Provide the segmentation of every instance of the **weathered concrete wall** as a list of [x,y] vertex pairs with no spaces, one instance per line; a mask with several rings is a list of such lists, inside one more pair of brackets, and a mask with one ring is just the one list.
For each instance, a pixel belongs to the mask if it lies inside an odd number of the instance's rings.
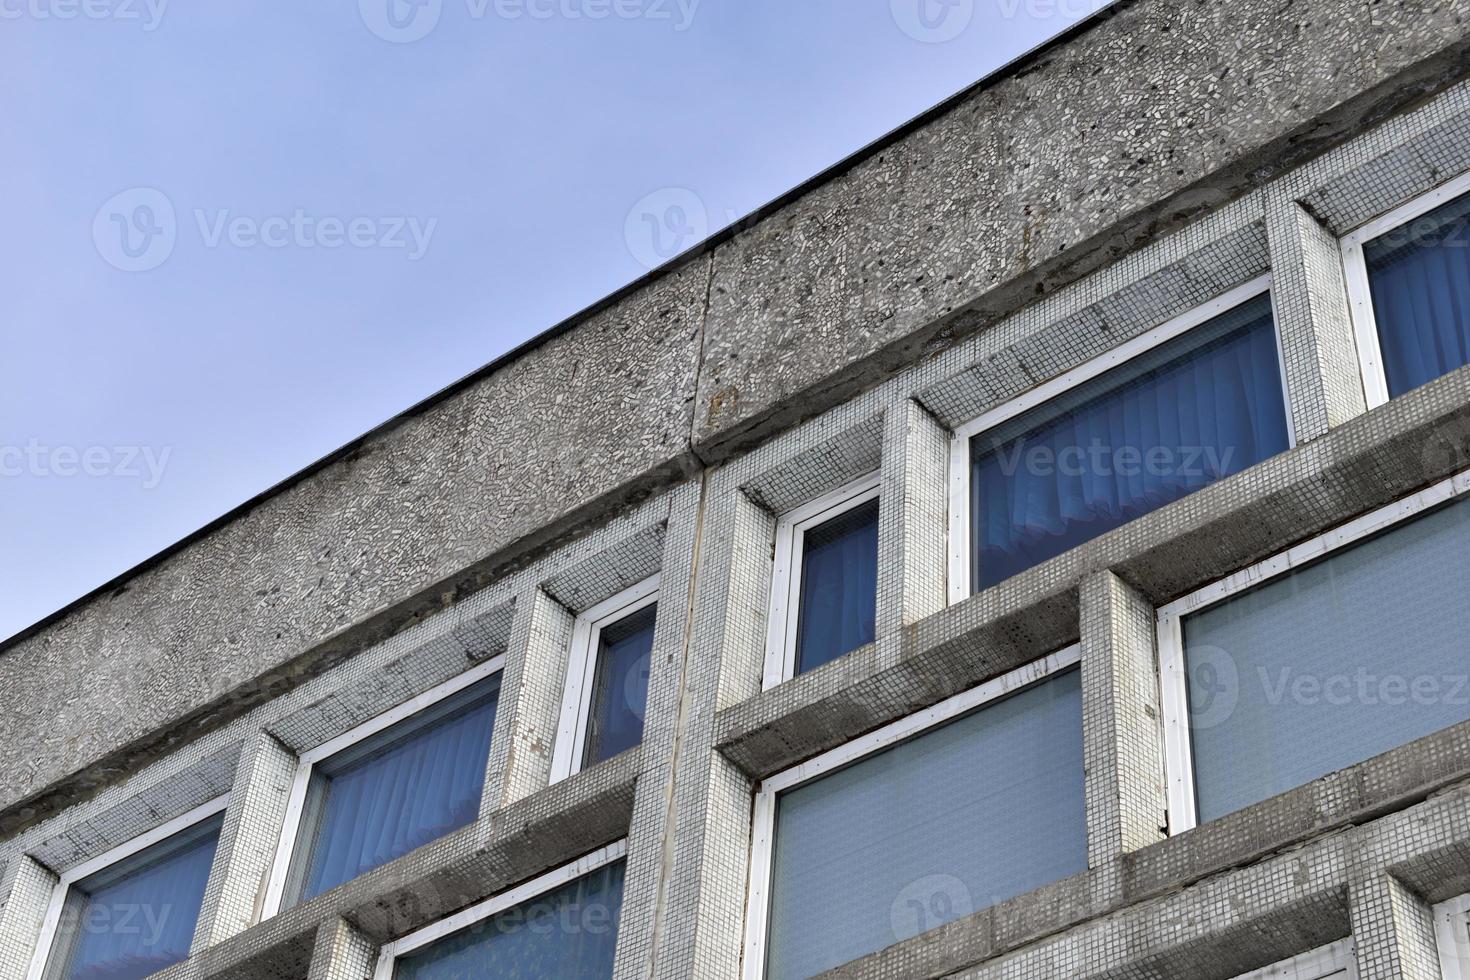
[[873,385],[883,374],[1104,263],[1463,74],[1470,45],[1470,0],[1313,0],[1136,0],[965,98],[897,141],[482,379],[370,436],[359,449],[277,493],[219,529],[0,652],[0,834],[23,826],[146,761],[486,582],[518,560],[629,503]]

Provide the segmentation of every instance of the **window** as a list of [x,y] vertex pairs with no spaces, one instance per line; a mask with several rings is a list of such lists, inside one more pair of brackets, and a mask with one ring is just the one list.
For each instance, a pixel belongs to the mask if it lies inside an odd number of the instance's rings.
[[879,475],[874,474],[812,502],[782,517],[778,522],[764,685],[769,688],[874,641],[875,633],[878,545]]
[[1461,475],[1245,570],[1158,611],[1172,831],[1177,832],[1234,811],[1470,718],[1470,684],[1464,651],[1470,616],[1462,588],[1470,563],[1470,475]]
[[1291,447],[1278,342],[1266,277],[1239,288],[1013,400],[956,431],[952,450],[950,593],[955,602]]
[[525,980],[560,980],[565,977],[592,980],[612,977],[623,888],[626,842],[620,842],[387,945],[381,951],[374,980],[494,980],[511,976]]
[[654,576],[578,616],[575,623],[559,728],[553,754],[552,781],[559,780],[640,744],[644,725],[657,606],[659,578]]
[[756,795],[745,974],[747,980],[807,977],[1083,870],[1087,866],[1079,654],[1074,646],[826,753],[763,782]]
[[1235,980],[1358,980],[1353,940],[1344,940],[1331,945],[1239,977]]
[[503,657],[497,657],[304,754],[288,802],[287,819],[266,899],[267,914],[313,897],[476,820],[479,811],[497,705]]
[[1350,233],[1343,240],[1344,262],[1367,401],[1370,409],[1470,362],[1470,195],[1470,175],[1466,175]]
[[1433,918],[1443,980],[1470,980],[1470,895],[1464,895],[1434,907]]
[[137,980],[188,958],[218,840],[227,798],[223,796],[62,875],[48,908],[37,952],[28,975],[31,980]]

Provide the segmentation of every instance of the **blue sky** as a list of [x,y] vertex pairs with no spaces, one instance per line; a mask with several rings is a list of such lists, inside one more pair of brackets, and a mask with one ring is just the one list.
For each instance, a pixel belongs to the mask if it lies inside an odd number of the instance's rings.
[[[1100,0],[309,0],[273,4],[226,0],[0,0],[0,184],[8,200],[0,253],[4,370],[0,378],[0,637],[11,635],[463,375],[645,272],[648,267],[773,198],[1092,12]],[[643,216],[660,216],[658,240]]]

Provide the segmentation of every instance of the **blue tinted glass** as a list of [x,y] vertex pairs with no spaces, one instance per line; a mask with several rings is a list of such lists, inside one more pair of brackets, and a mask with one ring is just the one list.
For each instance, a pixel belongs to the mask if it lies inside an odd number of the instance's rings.
[[84,898],[75,925],[72,953],[64,976],[69,980],[136,980],[187,958],[217,844],[221,819],[217,817],[147,849],[118,867],[108,869],[74,886]]
[[768,932],[767,977],[771,980],[808,977],[1087,868],[1080,674],[1071,670],[847,768],[784,793],[778,801]]
[[1470,501],[1457,503],[1194,614],[1183,621],[1199,820],[1216,818],[1470,718],[1470,663],[1465,656],[1470,619],[1464,584],[1470,573]]
[[618,862],[453,934],[416,953],[398,959],[395,980],[598,980],[612,976],[625,866]]
[[498,697],[499,674],[419,717],[411,718],[351,751],[347,758],[330,759],[318,766],[320,801],[310,847],[309,870],[298,898],[310,898],[473,821],[478,813]]
[[796,673],[805,672],[874,641],[877,559],[878,500],[874,499],[804,533],[798,617]]
[[972,443],[972,589],[979,591],[1290,447],[1278,354],[1269,296],[1263,295],[993,430],[977,434]]
[[584,752],[584,765],[592,765],[640,743],[645,718],[650,661],[657,607],[653,605],[638,611],[601,630]]
[[1363,246],[1389,393],[1395,397],[1470,362],[1470,197],[1461,197]]

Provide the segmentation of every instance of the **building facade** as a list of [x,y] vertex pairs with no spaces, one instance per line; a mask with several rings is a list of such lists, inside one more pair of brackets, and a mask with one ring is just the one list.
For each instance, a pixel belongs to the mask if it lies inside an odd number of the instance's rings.
[[456,386],[0,648],[0,977],[321,978],[488,976],[1105,978],[1470,978],[1470,546],[1470,3],[1463,0],[1135,0],[1117,5],[737,227]]

